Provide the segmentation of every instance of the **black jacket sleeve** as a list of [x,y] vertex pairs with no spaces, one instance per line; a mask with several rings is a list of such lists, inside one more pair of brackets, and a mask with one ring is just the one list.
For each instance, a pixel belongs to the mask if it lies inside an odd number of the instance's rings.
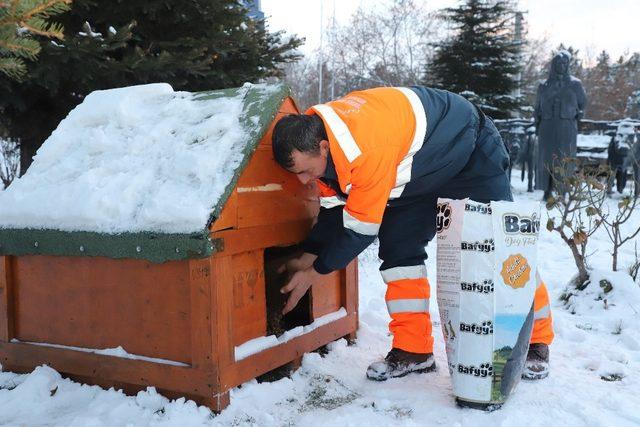
[[337,206],[329,209],[320,208],[317,220],[306,239],[302,242],[301,246],[304,252],[310,253],[319,256],[323,247],[333,240],[343,226],[342,221],[342,206]]
[[316,271],[321,274],[327,274],[333,271],[341,269],[345,267],[375,240],[376,236],[372,235],[364,235],[343,227],[335,238],[322,248],[318,257],[314,262],[313,266]]
[[321,274],[326,274],[343,268],[375,240],[375,236],[371,236],[360,234],[343,227],[343,205],[328,209],[320,208],[317,221],[306,239],[302,242],[301,246],[304,251],[318,256],[313,265],[314,269]]

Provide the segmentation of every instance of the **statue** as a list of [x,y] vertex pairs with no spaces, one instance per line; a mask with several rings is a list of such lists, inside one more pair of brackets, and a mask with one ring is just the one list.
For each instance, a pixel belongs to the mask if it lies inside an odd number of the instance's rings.
[[517,163],[521,164],[521,181],[524,181],[525,173],[527,174],[527,192],[533,192],[534,186],[534,177],[535,165],[537,157],[537,140],[536,129],[533,125],[526,128],[526,137],[522,148],[518,155]]
[[536,189],[544,190],[544,200],[550,197],[553,186],[552,173],[554,169],[564,157],[576,157],[577,151],[577,141],[578,121],[583,117],[585,104],[587,100],[581,81],[569,74],[570,53],[566,51],[561,51],[552,58],[550,75],[546,82],[540,84],[538,88],[534,114],[536,130],[538,135],[538,161],[536,175]]

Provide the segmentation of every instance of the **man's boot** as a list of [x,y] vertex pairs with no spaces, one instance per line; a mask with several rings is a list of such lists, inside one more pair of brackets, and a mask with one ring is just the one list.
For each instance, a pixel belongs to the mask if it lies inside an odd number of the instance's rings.
[[384,359],[373,363],[367,368],[367,378],[377,381],[384,381],[390,378],[401,377],[413,372],[418,373],[422,373],[434,371],[436,367],[434,358],[432,353],[412,353],[393,347]]
[[549,349],[546,344],[538,343],[530,344],[522,376],[523,379],[532,380],[539,380],[547,377],[549,373]]

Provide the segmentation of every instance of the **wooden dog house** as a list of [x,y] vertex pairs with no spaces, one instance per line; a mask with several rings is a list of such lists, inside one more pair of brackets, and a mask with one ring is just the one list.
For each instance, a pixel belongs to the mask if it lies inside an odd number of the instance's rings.
[[[8,220],[7,205],[21,199],[14,193],[38,181],[29,181],[44,161],[39,151],[33,165],[15,189],[0,195],[0,362],[5,370],[25,373],[44,363],[73,379],[103,386],[116,386],[131,394],[152,385],[169,397],[185,396],[219,411],[229,404],[229,389],[288,363],[340,337],[354,337],[357,326],[357,263],[324,277],[324,282],[313,288],[290,315],[279,315],[285,299],[278,291],[287,278],[275,270],[285,260],[297,252],[296,244],[303,240],[318,209],[316,187],[302,185],[295,176],[280,169],[271,157],[271,129],[280,116],[298,111],[284,85],[246,85],[242,88],[191,94],[193,103],[229,98],[242,100],[236,119],[244,131],[239,160],[220,195],[209,201],[210,219],[201,223],[199,231],[177,232],[139,229],[112,233],[87,229],[57,229],[44,219],[40,223],[16,226],[18,219]],[[215,110],[203,117],[212,120],[224,112]],[[203,157],[222,154],[215,149],[201,152]],[[173,98],[185,92],[164,95]]]

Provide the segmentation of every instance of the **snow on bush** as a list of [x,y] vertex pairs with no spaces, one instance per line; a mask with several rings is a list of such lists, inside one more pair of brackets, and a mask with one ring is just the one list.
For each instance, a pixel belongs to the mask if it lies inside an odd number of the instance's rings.
[[588,316],[595,316],[604,321],[611,323],[613,328],[622,318],[632,318],[640,313],[640,287],[626,271],[616,271],[618,272],[594,269],[589,271],[589,280],[579,287],[572,283],[568,285],[561,297],[567,309],[573,314],[578,314]]

